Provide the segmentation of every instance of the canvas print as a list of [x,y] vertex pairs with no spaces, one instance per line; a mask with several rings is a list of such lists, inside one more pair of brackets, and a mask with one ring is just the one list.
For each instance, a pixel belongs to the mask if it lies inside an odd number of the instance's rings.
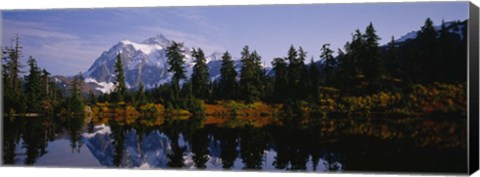
[[390,172],[467,174],[467,62],[469,11],[469,2],[421,2],[415,3],[374,3],[169,7],[26,10],[5,10],[1,12],[2,116],[2,166],[153,169],[322,173],[329,172]]

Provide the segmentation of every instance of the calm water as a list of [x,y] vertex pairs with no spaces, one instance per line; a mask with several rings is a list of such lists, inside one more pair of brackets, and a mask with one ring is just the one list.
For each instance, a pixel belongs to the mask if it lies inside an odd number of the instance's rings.
[[167,168],[225,170],[294,171],[324,172],[331,171],[370,171],[466,173],[467,160],[466,145],[466,121],[458,119],[436,120],[415,118],[407,119],[315,119],[303,123],[269,124],[261,126],[247,123],[212,123],[203,118],[194,118],[182,120],[165,118],[157,124],[135,123],[122,123],[112,120],[101,123],[85,118],[76,118],[39,117],[35,118],[5,118],[3,137],[3,161],[5,165],[25,166],[23,165],[65,167],[124,168]]

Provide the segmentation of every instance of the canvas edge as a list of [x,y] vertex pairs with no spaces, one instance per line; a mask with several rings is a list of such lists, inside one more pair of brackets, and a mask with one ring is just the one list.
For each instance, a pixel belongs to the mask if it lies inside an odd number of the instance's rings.
[[[4,100],[3,79],[3,74],[0,74],[0,147],[2,147],[2,149],[0,149],[0,155],[1,159],[0,162],[0,166],[3,166],[3,143],[4,133],[3,129],[4,123],[3,124],[4,118],[4,112],[3,107],[4,109],[4,105],[3,98]],[[3,26],[3,10],[0,10],[0,26]],[[3,33],[3,28],[0,27],[0,41],[2,41]],[[0,67],[0,71],[3,70],[3,67]]]
[[479,169],[479,8],[474,4],[471,1],[469,7],[468,32],[468,49],[467,53],[468,57],[468,79],[468,85],[467,89],[468,97],[468,108],[467,106],[468,114],[468,119],[467,123],[468,127],[468,149],[467,153],[468,165],[468,173],[471,175]]

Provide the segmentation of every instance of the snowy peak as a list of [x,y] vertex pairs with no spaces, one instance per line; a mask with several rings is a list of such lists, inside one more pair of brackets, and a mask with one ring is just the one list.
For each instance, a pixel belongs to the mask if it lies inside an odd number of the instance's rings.
[[218,61],[222,59],[222,54],[218,52],[213,52],[212,54],[207,57],[207,62],[214,61]]
[[165,48],[171,45],[172,41],[168,39],[164,36],[161,34],[160,34],[153,37],[147,39],[142,42],[142,44],[153,45],[159,45]]

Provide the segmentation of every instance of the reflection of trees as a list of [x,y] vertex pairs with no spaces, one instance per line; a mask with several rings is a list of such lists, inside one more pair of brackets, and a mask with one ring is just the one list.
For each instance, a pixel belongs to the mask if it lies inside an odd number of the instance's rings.
[[23,118],[15,118],[11,119],[6,117],[4,117],[3,126],[3,163],[6,164],[14,164],[15,160],[15,150],[22,134],[24,129],[23,124],[25,123]]
[[171,146],[172,150],[168,155],[168,156],[170,160],[168,163],[168,165],[169,167],[180,168],[184,166],[183,160],[184,162],[183,155],[183,154],[186,149],[186,147],[180,147],[178,144],[178,133],[177,136],[169,136],[171,139]]
[[81,137],[81,131],[85,123],[85,119],[82,117],[71,117],[67,118],[66,124],[71,143],[72,152],[76,151],[79,152],[81,147],[83,143]]
[[[293,129],[289,127],[279,127],[272,130],[272,131],[277,151],[277,155],[274,160],[273,165],[278,169],[301,170],[306,170],[306,164],[309,156],[308,149],[310,146],[310,141],[314,141],[311,137],[306,135],[305,131],[298,129]],[[288,167],[290,163],[290,169]]]
[[110,121],[110,124],[111,132],[110,136],[113,140],[112,144],[114,147],[114,155],[113,164],[118,167],[120,166],[122,161],[124,148],[125,134],[124,126],[123,125],[119,125],[116,121]]
[[264,150],[266,145],[266,141],[265,137],[264,132],[257,128],[247,127],[244,128],[244,129],[240,131],[240,137],[241,157],[244,164],[244,169],[261,169],[262,167],[262,158],[264,154]]
[[237,140],[237,130],[229,128],[221,128],[219,133],[218,136],[217,136],[221,143],[221,157],[224,170],[225,169],[229,169],[233,167],[234,162],[236,159],[238,155],[237,148],[238,145]]
[[[185,166],[183,156],[188,147],[186,146],[180,147],[178,143],[179,138],[179,134],[182,133],[184,139],[187,143],[192,144],[192,135],[194,135],[194,132],[202,126],[201,123],[202,117],[196,117],[185,120],[178,119],[174,117],[167,119],[163,125],[165,134],[169,137],[171,141],[170,146],[171,146],[171,150],[168,155],[169,160],[168,167],[180,168]],[[207,143],[209,142],[204,142]]]
[[306,132],[303,130],[295,130],[297,131],[290,132],[289,136],[290,152],[288,152],[294,155],[291,156],[291,170],[306,170],[306,165],[308,158],[309,155],[307,150],[309,141],[312,141],[311,137],[307,136]]
[[[201,117],[184,120],[172,118],[166,118],[163,124],[153,124],[148,126],[141,124],[132,124],[138,140],[138,147],[142,145],[143,136],[154,131],[164,132],[170,140],[170,149],[167,155],[169,167],[179,168],[184,167],[186,151],[191,151],[197,168],[206,168],[209,154],[216,157],[218,151],[209,149],[209,135],[220,142],[222,167],[226,169],[232,168],[236,159],[241,158],[245,169],[261,169],[263,164],[273,162],[263,162],[264,152],[269,147],[273,147],[277,154],[272,165],[277,169],[296,170],[316,169],[325,165],[326,169],[332,171],[345,169],[350,170],[401,170],[406,171],[426,169],[441,171],[458,171],[463,168],[466,160],[465,154],[466,140],[466,120],[435,119],[326,119],[310,120],[309,124],[278,126],[273,125],[261,128],[243,127],[230,128],[223,125],[202,125]],[[48,141],[55,139],[55,134],[68,134],[71,142],[72,151],[79,150],[82,145],[81,134],[84,123],[84,118],[77,118],[73,117],[56,119],[47,117],[37,117],[21,118],[17,118],[4,120],[3,145],[3,163],[8,164],[15,164],[15,149],[22,138],[26,155],[25,164],[34,164],[39,157],[47,153],[46,149]],[[120,167],[125,162],[127,139],[129,125],[124,126],[120,121],[110,120],[112,145],[114,149],[113,164]],[[179,146],[179,136],[180,132],[186,142],[186,146]],[[88,132],[94,132],[93,124],[89,124]],[[309,156],[312,162],[307,167]],[[236,149],[240,146],[240,152]],[[402,167],[393,167],[398,165]]]
[[191,141],[192,149],[193,157],[192,157],[196,167],[202,169],[206,168],[205,163],[209,160],[208,156],[209,152],[208,147],[209,141],[207,128],[201,128],[203,129],[199,129],[193,133],[192,138],[192,143]]
[[26,118],[25,130],[23,136],[23,145],[26,149],[26,154],[27,156],[24,162],[28,165],[31,165],[35,163],[37,158],[47,153],[46,148],[47,146],[49,129],[53,123],[51,117],[33,117],[31,118]]
[[276,150],[277,154],[273,163],[274,167],[278,169],[286,169],[288,166],[289,161],[290,157],[288,156],[292,155],[289,151],[288,140],[289,142],[288,135],[288,131],[287,133],[284,129],[276,128],[272,130],[274,141],[275,146],[276,144]]
[[178,143],[179,135],[180,131],[181,131],[186,127],[185,125],[185,121],[177,121],[171,120],[165,123],[165,131],[166,135],[170,138],[171,143],[170,141],[171,152],[169,152],[167,156],[168,156],[169,160],[168,165],[170,167],[176,168],[180,168],[185,166],[183,162],[184,162],[183,156],[186,149],[186,147],[180,147]]

